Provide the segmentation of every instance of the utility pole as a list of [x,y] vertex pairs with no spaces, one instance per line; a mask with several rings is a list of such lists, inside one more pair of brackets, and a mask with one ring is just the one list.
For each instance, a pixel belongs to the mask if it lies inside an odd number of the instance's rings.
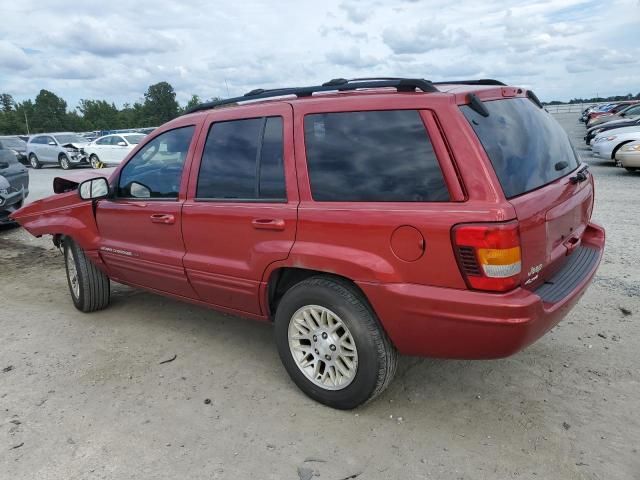
[[23,110],[27,131],[27,135],[30,135],[28,121],[27,117],[26,110]]

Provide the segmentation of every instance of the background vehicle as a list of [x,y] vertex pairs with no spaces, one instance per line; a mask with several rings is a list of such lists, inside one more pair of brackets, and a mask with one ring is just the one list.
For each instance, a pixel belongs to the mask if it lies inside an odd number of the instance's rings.
[[59,133],[52,133],[40,134],[32,136],[27,144],[27,155],[31,166],[36,169],[41,168],[42,165],[51,164],[56,164],[66,170],[78,165],[87,163],[86,155],[84,154],[83,149],[88,143],[86,139],[75,133],[69,132],[63,132]]
[[[320,86],[250,92],[242,97],[207,103],[155,130],[108,179],[98,171],[62,175],[55,184],[56,195],[24,207],[13,216],[33,235],[52,234],[57,245],[64,247],[72,303],[84,313],[107,307],[111,280],[275,324],[276,345],[283,363],[294,382],[311,398],[336,408],[353,408],[382,393],[394,375],[398,353],[447,358],[496,358],[510,355],[535,341],[564,317],[588,287],[603,254],[604,231],[590,221],[593,204],[593,178],[578,158],[565,133],[532,92],[489,80],[437,84],[421,79],[334,79]],[[249,104],[215,109],[248,100]]]
[[629,105],[639,103],[636,101],[626,101],[612,104],[607,106],[606,109],[602,110],[593,111],[588,115],[588,119],[586,123],[587,128],[591,127],[596,120],[600,117],[615,114],[624,109],[628,107]]
[[18,136],[0,136],[0,149],[8,150],[12,150],[16,155],[19,162],[25,165],[28,165],[28,160],[26,152],[26,142]]
[[626,128],[614,129],[603,132],[597,135],[592,142],[592,152],[594,156],[606,159],[614,160],[617,150],[625,144],[633,141],[640,140],[640,127],[624,127]]
[[19,162],[16,153],[12,150],[4,148],[4,143],[0,143],[0,224],[14,223],[9,219],[9,215],[21,207],[29,192],[29,173],[26,167]]
[[595,137],[597,135],[604,132],[620,128],[631,127],[636,126],[640,126],[640,118],[634,118],[632,119],[617,120],[605,123],[591,128],[587,130],[587,133],[584,138],[587,144],[587,145],[591,145],[592,141]]
[[84,149],[90,163],[93,168],[100,168],[104,166],[112,166],[120,164],[129,153],[144,139],[146,135],[135,133],[123,133],[125,134],[103,136],[88,144]]
[[627,119],[634,119],[640,117],[640,105],[636,104],[632,104],[625,107],[616,113],[611,113],[605,114],[594,119],[590,122],[589,127],[590,128],[613,121]]
[[628,143],[624,145],[616,152],[615,157],[616,163],[620,164],[622,167],[631,172],[640,171],[640,141],[633,141],[635,142]]

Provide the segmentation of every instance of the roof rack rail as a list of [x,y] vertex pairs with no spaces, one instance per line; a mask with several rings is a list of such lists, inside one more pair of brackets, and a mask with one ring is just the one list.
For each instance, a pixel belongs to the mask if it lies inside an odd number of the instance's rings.
[[491,85],[506,86],[506,84],[500,81],[493,79],[479,79],[475,80],[461,80],[445,81],[433,82],[434,85],[454,84],[469,85]]
[[396,88],[398,92],[414,92],[418,90],[427,93],[437,92],[438,90],[431,81],[421,79],[399,78],[383,77],[385,78],[341,79],[334,79],[321,85],[315,86],[271,89],[255,89],[242,96],[204,103],[190,109],[184,114],[215,108],[221,106],[242,102],[294,95],[298,97],[306,97],[318,92],[333,91],[347,91],[360,89],[381,88]]

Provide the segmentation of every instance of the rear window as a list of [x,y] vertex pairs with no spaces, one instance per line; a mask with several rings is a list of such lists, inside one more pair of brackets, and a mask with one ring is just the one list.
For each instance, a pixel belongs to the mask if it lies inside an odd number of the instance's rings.
[[551,115],[526,98],[518,98],[483,102],[489,112],[489,117],[484,117],[465,105],[460,108],[480,140],[494,168],[506,197],[511,198],[534,190],[554,181],[576,169],[579,163],[577,156],[564,130]]
[[307,161],[313,199],[319,201],[391,202],[425,202],[448,201],[449,195],[444,179],[426,130],[418,111],[412,110],[373,111],[312,114],[305,117],[305,137]]

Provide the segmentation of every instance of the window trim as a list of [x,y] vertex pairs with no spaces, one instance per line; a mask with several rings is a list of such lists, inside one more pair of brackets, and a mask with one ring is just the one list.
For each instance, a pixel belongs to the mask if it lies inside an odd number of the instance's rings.
[[[284,137],[285,119],[283,115],[266,115],[268,116],[246,117],[229,119],[211,122],[205,137],[196,179],[194,202],[223,203],[288,203],[288,198],[286,184],[285,142]],[[213,128],[216,124],[233,122],[258,119],[262,121],[258,135],[258,147],[256,152],[255,179],[254,191],[257,198],[223,198],[200,196],[197,195],[198,189],[198,182],[203,164],[203,160],[206,148],[206,143]],[[282,149],[283,159],[282,166],[285,197],[279,198],[262,198],[259,196],[260,192],[260,175],[262,160],[262,153],[267,121],[270,118],[280,118],[282,127]]]
[[187,150],[181,174],[180,183],[182,185],[184,178],[185,170],[189,161],[189,152],[194,148],[198,138],[199,128],[197,124],[178,125],[174,128],[159,132],[142,144],[137,144],[135,152],[128,161],[118,169],[114,187],[110,183],[109,187],[113,189],[113,196],[109,196],[107,200],[118,202],[118,201],[127,202],[131,201],[138,202],[175,202],[184,201],[180,199],[180,190],[175,198],[155,198],[151,197],[147,198],[127,197],[118,196],[118,190],[122,172],[126,167],[138,154],[146,146],[157,138],[165,134],[179,129],[192,127],[194,130]]

